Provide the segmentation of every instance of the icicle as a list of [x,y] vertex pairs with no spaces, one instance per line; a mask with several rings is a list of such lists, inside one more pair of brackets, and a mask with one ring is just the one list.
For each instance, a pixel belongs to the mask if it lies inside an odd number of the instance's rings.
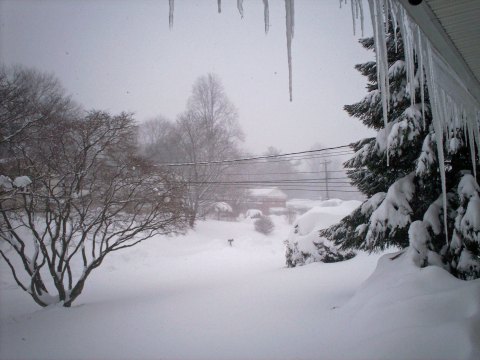
[[[351,0],[352,21],[353,25],[353,32],[355,36],[356,34],[356,21],[360,16],[360,22],[362,38],[364,34],[364,19],[363,8],[363,4],[362,0]],[[340,5],[341,7],[341,3],[340,1]]]
[[426,61],[427,77],[427,82],[429,85],[429,92],[430,102],[432,106],[432,121],[435,135],[437,150],[437,154],[441,179],[443,208],[444,214],[444,228],[447,245],[449,242],[447,220],[447,195],[446,186],[445,165],[444,158],[443,135],[444,130],[442,124],[444,121],[443,117],[444,113],[439,110],[443,107],[440,103],[442,98],[438,92],[434,70],[432,53],[430,43],[426,43],[427,51],[426,49],[427,56]]
[[222,10],[221,5],[221,0],[217,0],[217,3],[218,13],[221,13]]
[[360,14],[361,32],[362,38],[364,35],[364,17],[363,4],[363,0],[357,0],[357,5],[359,9]]
[[381,13],[383,17],[383,22],[384,24],[388,24],[388,16],[389,12],[388,5],[388,0],[380,0],[382,1],[381,8],[383,11]]
[[425,76],[424,69],[423,52],[424,52],[422,44],[422,35],[419,28],[417,26],[417,47],[420,51],[417,52],[418,66],[419,75],[420,79],[419,84],[420,84],[421,104],[422,110],[423,128],[425,129],[426,127],[425,108],[425,94],[424,90],[425,84]]
[[[480,130],[479,126],[480,122],[480,111],[476,114],[472,112],[465,122],[468,130],[468,138],[470,146],[471,158],[473,166],[473,174],[476,180],[477,180],[475,153],[480,157]],[[475,152],[475,142],[477,144],[477,148]]]
[[[370,11],[371,15],[372,25],[374,32],[375,51],[377,63],[377,81],[382,100],[383,118],[385,127],[387,127],[388,120],[389,98],[390,94],[388,72],[388,57],[386,43],[386,32],[383,11],[380,4],[380,0],[369,0]],[[387,166],[389,166],[389,144],[387,144]]]
[[268,0],[263,0],[264,6],[264,15],[265,33],[267,34],[269,30],[269,5]]
[[288,58],[289,80],[289,88],[290,102],[293,99],[292,94],[292,64],[291,47],[292,39],[294,35],[294,0],[285,0],[286,18],[286,27],[287,49]]
[[391,15],[392,17],[392,25],[394,34],[394,38],[395,52],[399,53],[398,52],[398,43],[397,26],[398,22],[396,16],[396,12],[392,11]]
[[352,19],[353,31],[354,37],[356,34],[356,18],[358,18],[358,10],[356,7],[357,2],[353,0],[350,1],[351,5]]
[[[444,148],[444,137],[448,140],[457,128],[463,128],[470,147],[473,169],[475,176],[476,158],[480,152],[480,102],[474,98],[462,80],[451,68],[434,48],[416,23],[410,18],[402,4],[397,1],[389,0],[368,0],[374,34],[375,49],[377,62],[377,75],[378,87],[382,97],[383,118],[386,126],[388,113],[389,99],[388,66],[386,47],[385,27],[390,16],[394,29],[395,45],[397,47],[396,28],[398,26],[403,39],[407,77],[412,105],[415,101],[415,55],[418,62],[418,73],[424,123],[425,127],[425,78],[428,90],[432,115],[432,121],[436,139],[440,175],[442,184],[445,234],[448,244],[446,182]],[[361,3],[361,0],[352,0],[352,16],[356,15],[356,9],[353,5],[353,1]]]
[[[413,23],[412,25],[410,18],[404,13],[406,9],[401,9],[397,10],[400,12],[400,16],[398,19],[398,23],[402,36],[404,47],[407,81],[411,104],[413,106],[415,103],[415,63],[414,50],[415,44],[414,33],[412,30]],[[397,26],[394,23],[393,26]]]
[[243,0],[237,0],[237,7],[240,14],[242,18],[244,17],[243,2]]
[[171,29],[173,28],[174,10],[174,0],[169,0],[169,28]]

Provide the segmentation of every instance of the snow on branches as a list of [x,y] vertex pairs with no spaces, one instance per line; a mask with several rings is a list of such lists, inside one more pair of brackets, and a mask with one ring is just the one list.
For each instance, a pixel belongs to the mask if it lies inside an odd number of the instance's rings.
[[[422,107],[424,114],[424,84],[426,79],[432,112],[432,120],[437,149],[438,161],[442,183],[444,213],[447,213],[447,196],[444,159],[444,139],[450,140],[453,129],[458,127],[459,122],[465,130],[471,150],[473,167],[475,176],[475,157],[480,151],[480,134],[479,129],[480,105],[463,83],[461,79],[443,58],[439,52],[433,48],[429,40],[417,24],[410,18],[405,9],[398,1],[388,0],[369,0],[369,5],[374,32],[375,46],[377,61],[377,75],[379,87],[381,93],[385,127],[387,127],[388,119],[389,90],[388,75],[389,67],[386,46],[386,28],[389,20],[393,22],[394,29],[399,28],[402,36],[405,58],[407,81],[410,93],[414,93],[415,81],[419,80],[421,89]],[[419,77],[415,77],[415,61],[418,61]],[[444,225],[448,243],[447,223],[444,217]],[[412,107],[415,103],[415,97],[411,96]],[[355,3],[363,0],[350,0]]]

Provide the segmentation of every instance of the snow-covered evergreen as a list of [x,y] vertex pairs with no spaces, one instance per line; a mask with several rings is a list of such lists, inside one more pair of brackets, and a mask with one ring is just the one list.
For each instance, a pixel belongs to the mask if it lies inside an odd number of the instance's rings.
[[[363,139],[351,145],[356,154],[346,164],[351,182],[370,198],[339,223],[321,231],[320,235],[331,240],[343,249],[363,249],[372,251],[391,246],[414,249],[419,266],[441,265],[463,280],[480,277],[480,206],[478,181],[474,177],[469,140],[461,121],[453,118],[447,138],[444,142],[444,160],[448,205],[448,215],[444,217],[441,180],[435,132],[432,119],[427,88],[420,89],[425,82],[419,79],[425,75],[416,64],[415,77],[409,81],[406,75],[403,43],[397,29],[396,38],[391,25],[387,37],[389,89],[389,98],[388,124],[383,123],[382,102],[377,84],[376,62],[370,62],[355,66],[368,80],[367,88],[368,94],[358,103],[344,107],[347,112],[378,132],[375,138]],[[373,51],[373,38],[359,40],[363,47]],[[474,155],[477,168],[478,173],[478,155]]]

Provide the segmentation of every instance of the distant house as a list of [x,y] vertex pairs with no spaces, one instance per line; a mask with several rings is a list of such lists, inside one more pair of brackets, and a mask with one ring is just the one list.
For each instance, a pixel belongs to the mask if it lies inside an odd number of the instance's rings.
[[271,188],[265,188],[251,189],[247,190],[245,205],[247,209],[257,209],[262,210],[263,214],[267,214],[271,213],[272,209],[286,209],[286,201],[288,197],[283,191],[275,187]]

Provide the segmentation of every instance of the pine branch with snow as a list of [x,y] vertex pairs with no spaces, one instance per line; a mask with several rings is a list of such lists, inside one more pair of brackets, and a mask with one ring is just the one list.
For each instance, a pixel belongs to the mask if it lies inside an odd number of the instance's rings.
[[[389,86],[388,103],[388,122],[384,124],[382,100],[377,86],[376,65],[373,61],[355,66],[368,79],[367,94],[359,103],[345,106],[345,110],[371,128],[377,130],[377,137],[360,140],[352,145],[355,155],[344,164],[349,169],[347,173],[352,183],[369,198],[363,205],[337,224],[320,232],[321,236],[325,236],[343,249],[379,250],[392,245],[404,248],[409,247],[409,252],[418,266],[438,265],[447,269],[459,278],[470,279],[479,277],[480,261],[480,214],[478,196],[478,182],[472,174],[480,172],[478,153],[470,151],[472,138],[466,132],[458,113],[452,111],[448,119],[448,131],[444,139],[436,133],[439,129],[433,124],[427,88],[421,78],[424,74],[418,64],[414,63],[414,77],[407,78],[406,66],[412,66],[404,60],[404,47],[399,33],[395,39],[391,24],[387,33],[388,82]],[[445,173],[445,184],[448,209],[444,215],[442,188],[441,173]],[[373,49],[373,39],[364,39],[359,42],[367,49]],[[442,153],[438,153],[438,139],[442,139]],[[472,170],[472,155],[475,166]]]

